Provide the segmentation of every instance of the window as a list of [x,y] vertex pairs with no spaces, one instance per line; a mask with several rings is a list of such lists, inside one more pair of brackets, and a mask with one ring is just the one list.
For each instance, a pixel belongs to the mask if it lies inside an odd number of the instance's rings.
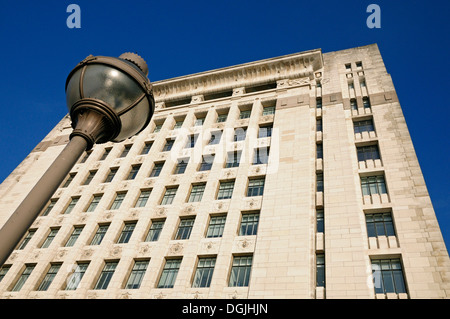
[[363,195],[386,194],[388,192],[387,191],[385,183],[384,176],[380,175],[376,176],[371,176],[361,177],[361,181],[362,191]]
[[254,235],[256,235],[259,222],[259,214],[260,216],[259,210],[258,212],[250,213],[243,213],[241,219],[241,223],[239,231],[239,236]]
[[91,245],[100,245],[109,227],[109,224],[102,224],[104,225],[99,225],[97,230],[90,244]]
[[264,116],[267,115],[271,115],[275,113],[275,106],[265,106],[267,107],[263,107],[263,111],[262,115]]
[[221,139],[222,133],[222,131],[215,131],[211,133],[211,136],[209,141],[209,145],[214,145],[219,144]]
[[379,150],[377,145],[370,145],[368,146],[363,146],[357,147],[357,153],[358,161],[360,161],[371,160],[380,159],[380,157]]
[[68,187],[76,175],[76,173],[71,173],[63,185],[62,188],[64,188]]
[[36,232],[36,229],[29,229],[26,235],[22,241],[19,245],[17,249],[20,250],[24,249],[33,236]]
[[75,226],[73,231],[65,245],[65,247],[72,247],[75,243],[82,231],[84,227],[85,226]]
[[316,108],[321,109],[322,107],[322,99],[323,98],[319,97],[317,98],[316,99]]
[[59,199],[51,199],[50,202],[43,212],[42,215],[43,216],[47,216],[54,206],[58,200]]
[[228,114],[218,114],[217,120],[217,124],[218,123],[226,122]]
[[323,159],[323,145],[321,144],[316,144],[316,158],[319,159]]
[[76,198],[72,198],[70,202],[63,213],[64,214],[70,214],[73,209],[76,205],[79,199],[79,197],[74,197]]
[[355,63],[357,68],[362,68],[362,63],[363,62],[359,61]]
[[226,220],[226,215],[222,215],[218,216],[211,216],[206,235],[207,238],[211,238],[222,237]]
[[178,162],[175,168],[174,173],[175,174],[183,174],[185,171],[189,161],[189,158],[185,159],[182,159],[178,160]]
[[179,224],[175,238],[177,240],[182,240],[189,239],[194,223],[196,217],[191,217],[187,218],[184,218],[180,220],[180,224]]
[[204,115],[203,117],[200,117],[196,118],[194,125],[195,126],[202,126],[204,123],[205,119]]
[[240,112],[239,119],[245,119],[250,118],[251,114],[251,110],[241,110]]
[[104,194],[99,194],[101,195],[94,195],[94,196],[89,205],[86,211],[87,212],[93,212],[95,210],[99,203],[103,195]]
[[92,152],[93,151],[89,151],[87,152],[86,152],[85,156],[81,159],[80,163],[85,163],[89,157]]
[[395,234],[392,217],[391,213],[376,213],[372,214],[365,214],[366,220],[367,231],[369,237],[390,236],[395,236]]
[[152,223],[148,233],[145,239],[145,242],[157,241],[158,240],[163,227],[165,222],[164,220],[159,220],[161,221],[152,221]]
[[195,145],[196,141],[198,137],[198,135],[189,135],[188,138],[188,140],[186,144],[185,148],[193,148]]
[[114,273],[118,263],[117,261],[112,261],[108,262],[105,262],[105,265],[94,288],[96,290],[102,290],[107,289],[107,288],[112,277]]
[[239,151],[235,151],[227,154],[227,159],[225,167],[227,168],[238,167],[240,163],[241,154],[243,154]]
[[199,258],[193,282],[192,287],[196,288],[197,287],[210,287],[212,277],[215,265],[216,259],[216,257],[202,257],[204,258]]
[[154,133],[160,132],[161,128],[162,128],[163,124],[156,124],[154,129],[153,132]]
[[272,136],[273,124],[271,124],[262,126],[259,127],[258,138],[270,137]]
[[40,248],[48,248],[51,243],[57,234],[59,230],[59,228],[52,228],[54,229],[50,229],[50,231],[46,238],[42,244]]
[[101,161],[106,159],[110,152],[111,152],[112,148],[106,148],[103,153],[100,159],[99,160]]
[[120,158],[126,157],[128,154],[132,146],[133,145],[125,145],[124,149],[120,156]]
[[141,190],[140,194],[136,202],[135,207],[144,207],[146,204],[151,193],[151,190]]
[[350,63],[346,63],[348,64],[345,64],[345,68],[348,70],[352,69],[351,68],[351,64]]
[[104,182],[104,183],[108,183],[112,181],[114,177],[118,170],[118,168],[111,168],[110,171],[107,176]]
[[261,148],[256,148],[254,151],[253,165],[266,164],[268,163],[269,154],[270,148],[268,147],[263,147]]
[[140,286],[148,265],[149,264],[149,260],[136,260],[130,274],[129,278],[125,286],[125,289],[139,289]]
[[252,256],[234,256],[232,266],[229,282],[229,287],[237,287],[248,286],[249,282],[250,275],[252,263]]
[[234,141],[241,141],[245,140],[246,136],[247,127],[238,127],[240,128],[236,128],[234,134]]
[[316,212],[316,232],[320,233],[324,233],[324,210],[322,209],[317,209]]
[[25,269],[24,270],[20,276],[12,289],[12,291],[19,291],[23,286],[34,269],[36,265],[34,264],[27,264],[29,265],[25,265]]
[[158,162],[160,163],[155,163],[153,168],[150,174],[150,177],[158,177],[160,174],[164,165],[164,162]]
[[42,281],[39,286],[37,290],[38,291],[46,291],[52,282],[54,278],[59,270],[61,266],[61,264],[59,263],[57,264],[51,264],[49,269],[47,273]]
[[371,106],[370,101],[368,97],[363,97],[363,104],[364,108],[370,108]]
[[374,131],[374,127],[373,120],[371,119],[367,120],[356,121],[352,124],[354,124],[354,133],[358,133]]
[[173,201],[176,194],[177,190],[178,187],[172,187],[170,188],[166,188],[166,190],[161,202],[161,205],[167,205],[172,204]]
[[174,129],[178,129],[182,127],[184,120],[185,119],[180,119],[182,120],[176,120],[175,124],[173,128]]
[[323,119],[319,118],[317,119],[316,120],[316,131],[318,132],[322,132],[322,120]]
[[206,156],[202,156],[202,161],[200,165],[198,170],[200,171],[204,171],[211,170],[214,160],[214,155],[204,155]]
[[256,179],[249,179],[248,187],[247,191],[247,195],[248,197],[255,196],[259,196],[263,195],[265,180],[265,178],[258,178]]
[[350,99],[350,104],[351,110],[357,110],[358,108],[357,102],[356,99]]
[[169,140],[166,140],[166,144],[164,146],[162,150],[162,152],[169,151],[171,150],[174,144],[175,140],[171,139],[167,139]]
[[0,267],[0,283],[6,275],[9,270],[11,267],[11,265],[2,265],[4,266]]
[[66,290],[75,290],[78,288],[79,284],[83,277],[89,265],[89,263],[77,263],[77,265],[74,270],[74,271],[69,277],[67,280],[67,285],[65,289]]
[[178,259],[167,259],[163,270],[160,279],[158,283],[157,288],[173,288],[182,260],[181,258],[176,258]]
[[316,184],[317,190],[315,191],[319,192],[323,192],[324,190],[323,174],[321,173],[317,173],[316,176]]
[[137,175],[141,166],[141,164],[137,165],[133,165],[130,171],[128,177],[127,175],[127,180],[131,180],[135,179],[135,178]]
[[374,280],[375,293],[406,293],[406,288],[403,273],[402,267],[400,259],[383,259],[379,260],[372,260],[372,269]]
[[360,80],[360,86],[363,87],[361,88],[366,87],[366,83],[365,80]]
[[206,183],[204,183],[200,184],[192,185],[191,192],[189,197],[188,202],[197,202],[201,201],[203,194],[205,189]]
[[109,209],[112,210],[114,210],[119,209],[126,195],[126,192],[122,192],[124,193],[117,193],[116,196]]
[[228,199],[232,197],[233,190],[234,186],[234,179],[233,181],[221,182],[220,183],[218,192],[217,199]]
[[144,145],[144,146],[140,154],[141,155],[143,155],[148,154],[153,144],[153,142],[146,142]]
[[354,89],[354,85],[353,81],[348,83],[348,88],[349,90],[353,90]]
[[128,243],[130,239],[135,228],[137,222],[126,222],[124,226],[120,235],[117,241],[117,243]]
[[316,257],[316,287],[325,287],[325,258],[324,254],[317,254]]

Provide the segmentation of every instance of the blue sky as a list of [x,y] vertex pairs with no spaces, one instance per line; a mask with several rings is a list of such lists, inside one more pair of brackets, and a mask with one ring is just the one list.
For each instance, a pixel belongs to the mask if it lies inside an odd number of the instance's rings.
[[[117,56],[128,50],[141,54],[148,63],[150,80],[154,81],[302,51],[320,48],[325,53],[374,43],[378,44],[386,66],[393,79],[415,148],[447,246],[450,247],[449,144],[449,109],[447,95],[449,83],[449,31],[450,2],[442,0],[434,1],[392,1],[371,0],[323,1],[247,0],[198,1],[90,0],[2,1],[0,8],[0,75],[1,110],[0,125],[0,147],[2,158],[0,165],[0,182],[4,180],[13,170],[59,121],[66,113],[64,85],[67,75],[75,65],[89,54]],[[70,29],[66,26],[67,6],[73,2],[81,7],[81,29]],[[373,2],[381,7],[381,29],[368,29],[366,8]]]

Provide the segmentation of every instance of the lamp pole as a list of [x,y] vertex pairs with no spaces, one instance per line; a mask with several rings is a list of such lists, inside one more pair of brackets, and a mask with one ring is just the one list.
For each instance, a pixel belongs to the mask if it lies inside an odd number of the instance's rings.
[[0,266],[2,266],[63,181],[84,151],[91,149],[95,143],[104,143],[110,141],[118,142],[137,134],[147,126],[153,114],[154,108],[154,101],[151,84],[147,77],[148,71],[147,65],[141,57],[133,53],[124,53],[118,58],[89,56],[75,67],[69,75],[66,82],[66,90],[67,102],[74,130],[70,136],[70,141],[3,226],[0,230]]

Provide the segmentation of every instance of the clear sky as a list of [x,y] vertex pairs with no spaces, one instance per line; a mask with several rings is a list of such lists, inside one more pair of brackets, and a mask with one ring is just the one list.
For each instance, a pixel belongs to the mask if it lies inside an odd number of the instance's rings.
[[[449,34],[450,0],[421,1],[411,0],[345,0],[337,1],[267,0],[151,1],[137,0],[72,0],[12,1],[0,0],[0,94],[0,151],[0,182],[4,180],[59,121],[67,113],[64,88],[67,75],[76,64],[90,54],[117,56],[126,51],[138,52],[148,62],[150,80],[155,81],[302,51],[321,48],[324,53],[377,43],[388,71],[392,77],[447,246],[450,247],[449,141],[449,104],[447,96],[449,89]],[[366,26],[367,6],[372,3],[379,4],[381,11],[381,29],[371,29]],[[69,29],[66,24],[68,5],[74,3],[81,7],[81,28]]]

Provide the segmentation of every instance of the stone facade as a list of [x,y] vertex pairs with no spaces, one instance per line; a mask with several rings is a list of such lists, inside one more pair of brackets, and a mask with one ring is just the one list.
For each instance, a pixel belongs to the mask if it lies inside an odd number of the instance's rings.
[[[153,83],[157,108],[152,121],[143,132],[121,143],[96,145],[86,160],[80,160],[72,170],[73,179],[54,193],[52,209],[38,217],[30,229],[35,233],[24,247],[18,247],[3,266],[0,287],[0,298],[370,298],[448,298],[450,294],[450,262],[394,87],[376,44],[329,53],[314,50],[166,80]],[[0,186],[0,226],[5,222],[68,141],[71,130],[70,119],[65,117]],[[194,285],[202,258],[212,258],[215,262],[209,284]],[[182,259],[172,287],[158,288],[167,262]],[[391,218],[394,232],[387,231],[389,221],[383,223],[386,233],[369,231],[370,219],[382,217]],[[96,289],[105,263],[118,262],[105,289]],[[137,287],[129,288],[129,279],[138,261],[148,262]],[[239,232],[244,226],[243,215],[258,212],[257,232]],[[244,275],[233,284],[236,260],[250,260],[248,278]],[[218,236],[209,235],[213,217],[227,216]],[[66,289],[82,264],[89,264],[76,289]],[[100,245],[91,245],[92,240],[101,225],[109,225]],[[179,236],[179,229],[188,218],[195,218],[188,237]],[[125,226],[131,223],[135,225],[128,243],[118,243]],[[147,238],[150,228],[164,220],[159,237],[152,241]],[[361,148],[378,145],[379,156],[359,156]],[[234,180],[231,198],[222,198],[221,185]],[[172,203],[166,205],[164,195],[172,187],[177,189]],[[51,229],[58,230],[48,248],[41,248]],[[229,155],[240,154],[240,165],[226,165]],[[183,173],[176,174],[177,162],[190,158]],[[83,227],[73,245],[66,246],[76,227]],[[119,208],[112,206],[118,193],[126,193]],[[145,206],[138,207],[144,191],[151,191]],[[205,186],[196,201],[191,201],[197,185]],[[102,196],[94,210],[87,213],[95,195]],[[118,168],[112,182],[104,182],[110,171]],[[186,148],[189,136],[197,136],[194,147]],[[132,167],[140,167],[137,176],[128,180]],[[19,290],[17,283],[25,278],[23,272],[32,270]],[[395,288],[388,288],[388,275],[393,275]],[[158,177],[154,176],[157,163],[164,163]],[[264,181],[263,195],[261,186],[249,190],[257,181]],[[66,210],[74,198],[77,202],[69,214]],[[142,154],[147,143],[153,143],[148,153]],[[256,149],[260,150],[260,161],[255,164]],[[120,157],[127,145],[131,147],[126,156]],[[95,174],[87,185],[86,179],[91,172]],[[267,126],[272,127],[271,134],[264,133]],[[376,263],[385,265],[377,271]],[[270,149],[268,159],[264,154]]]

